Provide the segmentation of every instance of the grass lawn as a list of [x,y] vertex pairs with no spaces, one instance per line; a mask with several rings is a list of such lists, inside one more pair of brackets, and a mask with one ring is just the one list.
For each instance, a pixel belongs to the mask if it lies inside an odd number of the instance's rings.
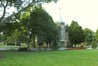
[[98,66],[98,50],[66,50],[64,51],[45,51],[41,52],[43,51],[31,52],[0,52],[0,55],[4,57],[0,58],[0,66]]

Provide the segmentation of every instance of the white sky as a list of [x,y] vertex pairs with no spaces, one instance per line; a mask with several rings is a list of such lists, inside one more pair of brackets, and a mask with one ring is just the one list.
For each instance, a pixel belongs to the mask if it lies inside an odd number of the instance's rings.
[[[7,9],[6,16],[9,16],[9,14],[13,14],[11,13],[18,11],[13,7],[6,7],[10,9]],[[1,17],[3,13],[3,9],[1,7],[0,9],[0,17]]]
[[[97,24],[98,20],[98,0],[60,0],[56,3],[58,4],[52,3],[54,2],[47,4],[45,4],[44,8],[48,11],[51,16],[53,17],[54,21],[59,21],[60,19],[60,15],[65,23],[66,25],[66,23],[70,25],[71,21],[74,20],[78,22],[79,24],[80,25],[84,28],[89,28],[94,31],[96,31],[96,30],[98,27],[98,22]],[[61,8],[61,11],[58,9]]]

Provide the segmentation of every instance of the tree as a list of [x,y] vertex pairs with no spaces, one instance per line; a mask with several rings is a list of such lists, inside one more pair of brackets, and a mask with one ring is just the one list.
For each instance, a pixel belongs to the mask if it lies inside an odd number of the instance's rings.
[[75,45],[80,43],[83,42],[85,37],[82,27],[79,25],[78,24],[76,21],[72,21],[71,25],[70,25],[68,30],[69,32],[69,39],[73,46],[73,43]]
[[7,9],[9,9],[9,7],[13,6],[18,8],[18,7],[22,5],[23,4],[19,4],[22,3],[22,0],[0,0],[0,5],[2,13],[1,17],[0,18],[0,23],[1,23],[3,19],[4,19],[6,14],[7,14]]
[[[17,19],[20,20],[20,18],[18,18],[20,14],[21,15],[20,13],[24,12],[25,10],[29,9],[30,10],[30,7],[39,5],[40,3],[48,3],[48,2],[54,1],[54,2],[57,2],[57,0],[0,0],[0,7],[1,9],[0,9],[0,12],[3,13],[0,15],[0,32],[5,31],[7,32],[7,31],[11,33],[12,31],[11,30],[13,27],[8,25],[12,25],[12,23],[10,22],[12,18],[13,19],[14,16],[14,19],[18,20]],[[12,15],[9,15],[7,11],[8,9],[10,9],[11,7],[13,7],[18,10],[16,12],[13,12],[13,14]],[[8,26],[9,26],[9,29]],[[6,22],[6,21],[8,21]],[[8,30],[6,31],[6,30]],[[31,9],[32,10],[32,9]],[[14,21],[15,21],[15,20]],[[16,23],[15,23],[16,24]],[[10,27],[11,27],[11,28]],[[11,32],[10,31],[11,31]]]
[[4,19],[6,14],[7,14],[7,9],[9,9],[10,7],[14,7],[18,10],[16,11],[19,12],[22,10],[26,10],[24,9],[27,8],[31,6],[38,5],[38,4],[43,2],[47,2],[47,3],[52,1],[57,2],[57,0],[0,0],[0,5],[2,13],[2,14],[0,18],[0,23],[1,23],[3,19]]
[[91,29],[87,28],[84,29],[85,38],[85,42],[92,42],[94,37],[94,33]]
[[[53,41],[58,40],[58,30],[56,25],[53,21],[51,17],[44,9],[40,8],[35,8],[35,10],[33,10],[30,16],[30,22],[27,23],[28,27],[31,31],[33,35],[34,38],[32,39],[35,39],[35,36],[40,37],[42,37],[42,42],[45,41],[47,43],[49,43]],[[55,33],[55,37],[54,35]],[[40,38],[40,40],[41,40],[41,39]]]
[[[35,48],[35,39],[37,36],[38,42],[42,43],[45,42],[48,44],[50,44],[52,42],[54,44],[53,40],[54,41],[58,41],[58,29],[56,25],[53,21],[51,16],[41,7],[30,7],[28,8],[19,14],[17,15],[19,16],[17,16],[20,22],[22,28],[24,28],[26,33],[28,34],[26,35],[29,35],[28,47],[29,49],[29,44],[32,40],[33,38],[33,45]],[[56,45],[52,47],[54,47],[58,45],[55,43]],[[33,8],[33,10],[29,9],[32,8]],[[31,33],[31,34],[28,33],[32,32]]]
[[[8,32],[9,34],[13,36],[11,37],[15,36],[14,37],[16,36],[12,35],[13,33],[14,35],[13,31],[14,33],[16,29],[20,32],[19,30],[26,30],[24,31],[28,33],[31,31],[29,30],[28,30],[26,25],[23,25],[23,22],[25,24],[30,20],[28,18],[31,16],[27,14],[29,13],[30,15],[30,13],[33,8],[31,7],[36,6],[36,7],[42,4],[39,3],[47,3],[52,1],[57,2],[57,0],[0,0],[0,5],[2,13],[0,17],[0,32],[5,31],[7,35]],[[11,8],[9,7],[13,7],[17,9],[17,12],[15,12],[10,16],[5,16],[9,13],[7,13],[7,9]],[[23,14],[20,14],[26,11],[29,11],[25,14],[28,16],[24,17],[24,15],[22,19],[21,16]],[[14,19],[15,22],[13,23],[12,24],[11,20],[13,17],[14,16],[15,21]],[[20,23],[17,23],[16,19],[17,20],[18,18],[19,22]],[[18,24],[18,29],[19,28],[18,30],[17,27],[14,27]],[[5,29],[2,29],[3,28]]]
[[95,35],[97,37],[95,37],[98,42],[98,30],[97,28]]

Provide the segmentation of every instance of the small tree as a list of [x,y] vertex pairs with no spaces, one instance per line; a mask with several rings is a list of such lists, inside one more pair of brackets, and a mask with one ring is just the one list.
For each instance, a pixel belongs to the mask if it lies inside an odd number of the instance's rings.
[[[34,35],[37,36],[42,36],[43,40],[44,41],[48,44],[49,44],[54,41],[55,41],[55,38],[57,41],[58,35],[58,29],[56,25],[53,21],[50,15],[45,11],[41,8],[37,8],[31,13],[31,17],[29,18],[31,18],[30,22],[26,25],[28,25],[28,29],[29,27],[32,31],[34,37]],[[55,36],[54,37],[54,35],[55,35]],[[55,46],[54,45],[54,47],[55,47]]]
[[8,6],[13,7],[17,9],[17,13],[21,11],[22,10],[26,10],[24,9],[38,4],[42,2],[45,3],[43,2],[47,3],[52,1],[57,2],[57,0],[0,0],[0,9],[1,7],[0,11],[3,11],[0,13],[2,13],[0,17],[0,23],[1,23],[3,19],[4,19],[6,14],[7,14],[7,9],[9,9]]

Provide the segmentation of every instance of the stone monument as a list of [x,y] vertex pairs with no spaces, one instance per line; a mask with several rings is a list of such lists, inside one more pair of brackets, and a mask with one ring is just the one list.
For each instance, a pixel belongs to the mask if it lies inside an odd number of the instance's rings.
[[59,46],[61,50],[65,49],[67,46],[68,41],[69,41],[68,37],[68,33],[67,28],[68,30],[68,24],[67,26],[62,18],[62,14],[64,14],[60,11],[62,11],[60,7],[59,9],[59,22],[58,20],[57,25],[59,29],[59,40],[60,38],[59,42]]
[[59,35],[60,39],[59,46],[61,48],[66,48],[68,40],[68,30],[67,32],[68,27],[67,29],[66,26],[64,22],[59,22],[57,23],[59,30]]

